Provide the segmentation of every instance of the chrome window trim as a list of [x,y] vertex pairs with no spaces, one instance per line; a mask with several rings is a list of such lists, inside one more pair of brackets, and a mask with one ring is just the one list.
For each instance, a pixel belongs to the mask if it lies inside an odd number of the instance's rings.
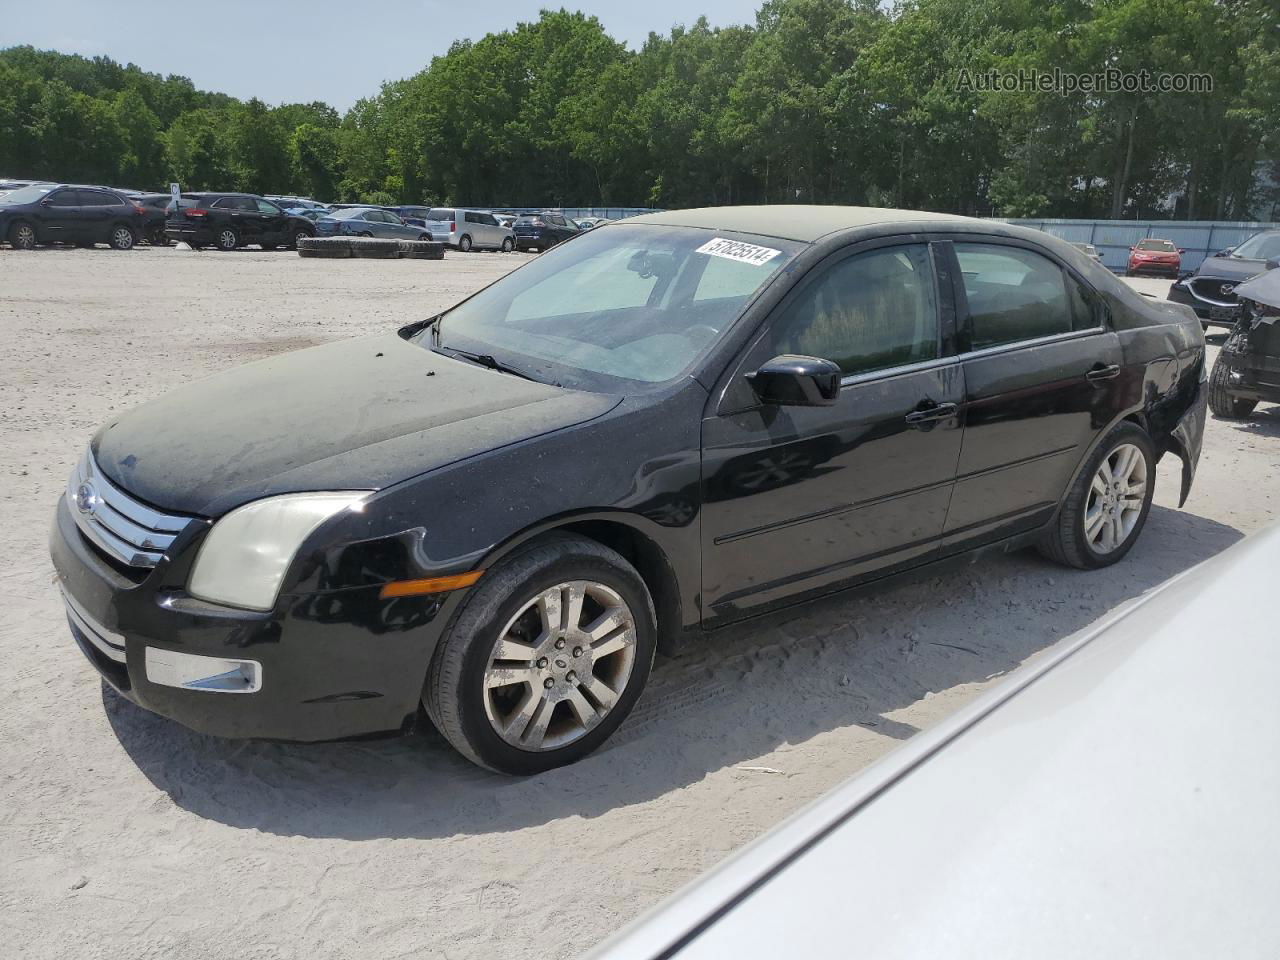
[[856,373],[844,376],[841,381],[842,388],[872,381],[891,378],[956,364],[962,358],[957,355],[951,355],[918,362]]
[[1107,328],[1103,324],[1082,330],[1075,330],[1031,339],[1014,341],[1007,343],[965,352],[957,355],[958,359],[965,360],[1000,354],[1006,352],[1096,335],[1107,332]]

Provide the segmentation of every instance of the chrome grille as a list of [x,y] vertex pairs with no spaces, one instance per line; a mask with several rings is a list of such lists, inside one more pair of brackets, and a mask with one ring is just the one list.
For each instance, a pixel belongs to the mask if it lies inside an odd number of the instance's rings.
[[70,511],[81,531],[90,541],[104,552],[127,566],[143,568],[155,567],[178,535],[193,519],[189,517],[161,513],[137,501],[114,485],[101,472],[87,450],[69,479],[66,494]]
[[1233,281],[1213,278],[1199,277],[1193,279],[1190,283],[1191,291],[1200,299],[1221,306],[1235,306],[1239,300],[1233,292],[1223,294],[1220,289],[1224,285],[1233,286],[1244,281]]

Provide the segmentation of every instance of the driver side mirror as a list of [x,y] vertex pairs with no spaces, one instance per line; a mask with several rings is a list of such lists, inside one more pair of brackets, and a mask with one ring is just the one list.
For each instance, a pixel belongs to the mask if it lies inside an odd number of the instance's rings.
[[831,406],[839,397],[842,375],[839,365],[829,360],[812,357],[792,355],[781,355],[767,362],[747,378],[753,389],[762,402],[783,406]]
[[1224,257],[1230,255],[1234,248],[1235,247],[1226,247],[1219,251],[1215,256]]

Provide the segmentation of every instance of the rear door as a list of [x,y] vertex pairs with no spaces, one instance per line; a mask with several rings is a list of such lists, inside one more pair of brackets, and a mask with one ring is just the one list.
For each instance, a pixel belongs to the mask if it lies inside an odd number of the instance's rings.
[[965,388],[966,416],[963,447],[943,544],[944,552],[955,552],[1039,527],[1052,517],[1080,460],[1116,415],[1121,404],[1122,353],[1118,338],[1108,327],[1102,299],[1067,266],[1033,244],[996,237],[975,237],[950,244],[956,267],[957,314]]
[[85,242],[104,243],[109,241],[112,223],[121,215],[121,204],[118,198],[103,191],[81,188],[78,192],[80,203],[80,212],[77,224],[78,239]]
[[[961,445],[962,375],[953,351],[950,280],[939,286],[929,244],[905,239],[857,247],[818,265],[776,309],[726,387],[716,412],[703,421],[703,597],[706,622],[732,619],[808,591],[823,591],[927,561],[938,552]],[[769,359],[782,353],[818,357],[838,362],[844,374],[840,396],[833,407],[762,406],[745,379]],[[713,276],[707,295],[717,296],[728,280]]]

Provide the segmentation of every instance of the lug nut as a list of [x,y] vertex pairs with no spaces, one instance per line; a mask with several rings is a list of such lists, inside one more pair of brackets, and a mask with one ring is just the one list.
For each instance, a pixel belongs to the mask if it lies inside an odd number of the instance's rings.
[[580,658],[583,654],[583,647],[575,647],[572,653],[574,658]]
[[559,650],[564,648],[567,642],[562,638],[555,641],[555,648]]
[[548,660],[546,657],[538,659],[537,664],[537,668],[544,669],[548,666]]
[[570,670],[566,676],[566,680],[570,682],[576,682],[577,678],[576,676],[576,672]]
[[551,677],[544,680],[544,687],[549,689],[554,686],[554,681]]

